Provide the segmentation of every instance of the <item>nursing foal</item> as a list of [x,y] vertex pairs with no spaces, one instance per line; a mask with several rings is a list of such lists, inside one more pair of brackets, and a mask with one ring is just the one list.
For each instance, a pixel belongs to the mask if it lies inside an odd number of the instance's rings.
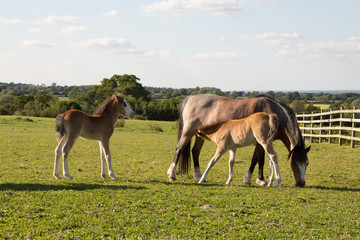
[[226,184],[230,184],[233,178],[233,170],[236,151],[237,148],[249,145],[257,142],[262,146],[269,157],[270,169],[270,173],[268,187],[272,185],[274,178],[274,172],[276,177],[276,182],[275,187],[279,186],[281,181],[279,165],[278,164],[277,155],[273,148],[272,144],[278,128],[279,120],[276,115],[262,112],[253,114],[246,118],[238,120],[231,120],[225,123],[197,132],[197,135],[202,138],[213,142],[217,144],[217,149],[214,157],[210,160],[207,168],[199,181],[200,184],[205,180],[210,170],[221,156],[229,150],[230,151],[229,164],[229,177]]
[[109,140],[114,130],[114,127],[120,114],[130,118],[134,118],[135,114],[121,94],[117,93],[112,95],[112,97],[106,100],[100,108],[96,111],[94,115],[89,115],[79,110],[70,110],[58,115],[56,119],[55,129],[58,135],[58,145],[55,151],[55,155],[54,170],[53,174],[55,178],[60,179],[59,170],[59,164],[60,156],[63,155],[63,176],[69,179],[74,178],[69,174],[68,167],[68,159],[69,153],[74,144],[79,137],[99,141],[101,160],[101,174],[103,178],[106,178],[105,166],[107,161],[108,169],[108,173],[111,178],[116,179],[116,177],[113,171],[111,163],[111,156],[109,146]]

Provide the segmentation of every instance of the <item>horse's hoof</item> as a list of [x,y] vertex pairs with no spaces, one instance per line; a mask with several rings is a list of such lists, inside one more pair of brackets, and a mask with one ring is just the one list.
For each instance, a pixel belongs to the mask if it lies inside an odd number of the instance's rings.
[[244,176],[243,179],[243,183],[247,185],[251,185],[251,181],[252,173],[251,172],[247,172]]
[[65,174],[64,177],[68,179],[73,179],[73,177],[69,174]]
[[110,177],[114,180],[116,180],[118,178],[114,175],[110,175]]
[[246,185],[251,185],[252,181],[251,183],[251,180],[245,180],[242,182]]
[[61,176],[58,174],[53,174],[53,176],[57,179],[61,179]]
[[175,177],[169,177],[168,180],[169,182],[173,182],[177,180],[176,179]]
[[256,180],[256,184],[260,186],[263,186],[268,185],[268,182],[264,180],[262,180],[258,178]]

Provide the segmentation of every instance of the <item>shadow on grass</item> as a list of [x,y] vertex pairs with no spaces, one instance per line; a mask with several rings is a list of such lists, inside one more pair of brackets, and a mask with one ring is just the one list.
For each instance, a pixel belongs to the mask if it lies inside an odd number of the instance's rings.
[[335,187],[319,186],[309,186],[309,188],[312,188],[322,190],[341,191],[339,192],[360,192],[360,188],[356,188],[340,187]]
[[95,184],[77,183],[70,183],[61,185],[59,184],[49,184],[29,183],[2,183],[4,184],[0,184],[0,190],[24,191],[55,191],[68,190],[83,191],[97,189],[121,190],[131,189],[132,190],[140,190],[147,189],[146,187],[138,186],[130,186],[108,185]]

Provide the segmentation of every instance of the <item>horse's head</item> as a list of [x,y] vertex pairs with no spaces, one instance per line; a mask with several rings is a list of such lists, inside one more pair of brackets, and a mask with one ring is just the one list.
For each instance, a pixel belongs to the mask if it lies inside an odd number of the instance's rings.
[[117,93],[113,95],[114,99],[117,104],[118,110],[120,114],[130,118],[133,118],[135,115],[135,113],[131,108],[127,102],[124,98],[122,94],[118,93]]
[[305,175],[306,169],[309,163],[308,156],[307,158],[307,154],[310,150],[310,147],[306,148],[306,149],[302,146],[295,146],[293,150],[289,153],[289,157],[291,158],[291,166],[296,182],[295,186],[298,187],[304,187],[305,185]]

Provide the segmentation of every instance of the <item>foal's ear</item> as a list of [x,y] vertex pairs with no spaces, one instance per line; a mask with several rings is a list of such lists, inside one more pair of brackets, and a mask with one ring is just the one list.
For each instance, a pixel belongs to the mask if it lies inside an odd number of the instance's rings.
[[118,102],[122,102],[123,100],[123,95],[121,93],[117,93],[115,94],[115,98]]
[[310,150],[311,146],[310,146],[304,150],[306,150],[306,152],[307,154]]

